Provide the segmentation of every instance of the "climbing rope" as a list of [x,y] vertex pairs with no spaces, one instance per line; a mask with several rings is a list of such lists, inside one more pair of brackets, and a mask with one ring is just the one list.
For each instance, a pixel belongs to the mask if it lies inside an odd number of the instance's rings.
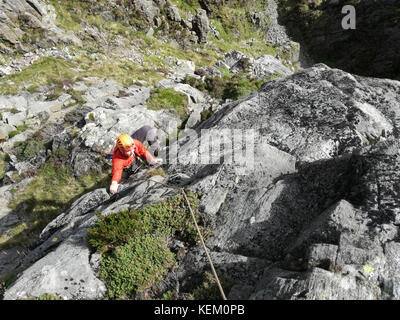
[[199,227],[196,221],[196,219],[193,211],[190,205],[190,203],[183,188],[179,188],[151,179],[149,179],[149,180],[167,187],[179,190],[182,194],[187,204],[193,220],[198,234],[203,248],[205,252],[211,268],[213,274],[218,286],[221,296],[223,300],[227,300],[223,289],[216,271],[213,264],[212,260],[210,256]]
[[[166,187],[178,190],[181,192],[187,204],[193,220],[198,234],[203,248],[205,252],[211,268],[213,274],[218,286],[221,296],[223,300],[227,300],[218,276],[213,264],[212,260],[210,256],[199,227],[196,221],[196,219],[193,211],[188,200],[185,192],[183,188],[179,188],[174,186],[151,179],[147,179],[150,181],[157,183]],[[140,164],[133,172],[132,174],[136,173],[142,166],[146,166],[144,161],[143,161],[138,157]],[[118,192],[117,194],[113,196],[114,200],[118,199]],[[161,165],[158,165],[153,168],[157,168]]]
[[181,191],[187,203],[192,216],[194,222],[202,244],[210,264],[213,273],[223,300],[227,300],[222,287],[215,269],[211,258],[209,254],[203,238],[202,236],[199,228],[196,221],[195,216],[188,200],[186,196],[186,194],[183,188],[181,188]]

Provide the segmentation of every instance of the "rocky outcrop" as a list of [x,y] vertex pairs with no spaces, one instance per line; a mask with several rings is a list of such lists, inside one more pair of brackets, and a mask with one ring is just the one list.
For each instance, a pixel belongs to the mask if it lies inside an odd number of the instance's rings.
[[272,76],[286,76],[291,74],[294,72],[289,68],[281,63],[282,62],[276,58],[270,55],[263,55],[257,58],[252,58],[247,56],[241,52],[237,50],[226,53],[224,56],[224,58],[216,63],[216,67],[224,67],[234,73],[243,72],[248,72],[252,76],[257,79],[266,79]]
[[159,15],[160,11],[158,7],[153,4],[153,1],[149,0],[133,0],[132,3],[137,13],[141,16],[143,16],[148,23],[153,23],[155,17]]
[[198,43],[206,43],[207,41],[207,37],[210,31],[210,28],[208,19],[206,11],[202,9],[197,9],[196,15],[193,19],[192,23],[193,25],[193,29],[196,33],[198,37]]
[[14,52],[15,49],[25,52],[29,52],[33,48],[42,47],[50,47],[57,43],[80,45],[82,44],[81,40],[76,37],[73,33],[67,33],[56,26],[55,20],[56,18],[55,12],[53,7],[45,2],[40,0],[31,0],[29,1],[21,0],[15,1],[3,1],[0,5],[0,37],[3,41],[0,44],[0,52],[9,54]]
[[[97,221],[96,211],[104,215],[124,209],[139,208],[176,193],[174,186],[182,186],[201,192],[200,210],[201,220],[212,232],[206,243],[218,273],[230,278],[234,287],[227,293],[228,299],[399,299],[399,245],[397,237],[400,216],[398,190],[400,160],[399,151],[400,82],[359,77],[320,64],[294,74],[267,82],[258,90],[240,100],[224,104],[207,120],[189,130],[183,130],[180,139],[168,148],[167,178],[157,177],[125,181],[117,199],[110,199],[103,188],[79,198],[69,209],[48,225],[24,261],[29,266],[5,292],[4,299],[14,299],[51,292],[67,299],[100,299],[104,293],[104,287],[94,275],[99,257],[90,253],[84,239],[87,228]],[[173,291],[182,299],[200,283],[202,274],[210,268],[201,246],[188,249],[178,267],[158,285],[158,292]],[[102,103],[101,111],[122,110],[124,103],[115,97]],[[129,87],[129,93],[145,97],[147,88]],[[102,125],[112,128],[112,124],[97,124],[98,128]],[[88,134],[85,144],[91,141]]]
[[[190,142],[179,148],[180,162],[189,164],[172,166],[170,172],[176,170],[191,174],[189,185],[202,192],[203,220],[214,226],[213,237],[206,242],[220,274],[233,276],[235,284],[227,298],[234,299],[398,299],[398,275],[393,276],[398,268],[396,249],[398,226],[397,170],[399,163],[397,133],[399,105],[398,82],[354,77],[341,71],[319,65],[288,77],[268,82],[255,94],[221,109],[192,133]],[[196,156],[195,150],[207,150],[207,142],[215,148],[222,140],[214,139],[226,129],[226,136],[234,134],[233,129],[254,128],[256,133],[253,159],[246,158],[247,169],[253,163],[255,170],[240,171],[240,163],[235,163],[228,152],[216,154],[215,163],[204,166],[190,165]],[[181,295],[199,284],[200,274],[209,268],[204,254],[191,252],[187,255],[174,276],[178,275]],[[393,139],[379,142],[370,138],[380,134],[383,128],[393,135]],[[346,100],[345,95],[352,101],[345,109],[335,111],[327,106],[337,107]],[[295,121],[297,112],[300,117],[312,114],[312,120],[303,123]],[[329,100],[322,98],[328,93],[320,89],[313,91],[319,84],[329,91]],[[259,259],[257,271],[254,262],[245,263],[248,258]],[[372,104],[376,95],[387,98]],[[307,98],[302,99],[302,90],[308,91]],[[167,279],[171,289],[175,280]],[[334,141],[333,131],[335,136],[345,138]],[[283,133],[277,128],[286,128]]]
[[[398,13],[400,8],[399,2],[392,0],[373,1],[369,0],[351,2],[343,0],[335,1],[304,1],[290,6],[285,2],[280,2],[280,20],[287,28],[289,35],[296,41],[300,42],[302,46],[315,62],[322,62],[349,72],[356,74],[383,78],[400,79],[399,65],[399,40],[400,30]],[[355,10],[355,29],[346,29],[342,27],[342,21],[348,15],[349,11],[341,12],[345,5],[353,5]]]

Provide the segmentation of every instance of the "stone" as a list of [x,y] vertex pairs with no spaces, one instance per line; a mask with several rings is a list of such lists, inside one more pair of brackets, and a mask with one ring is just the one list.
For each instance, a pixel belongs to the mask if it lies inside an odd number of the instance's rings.
[[0,140],[7,140],[9,136],[8,134],[11,132],[16,130],[16,127],[9,124],[2,123],[1,125],[0,123]]
[[145,18],[148,23],[152,23],[153,22],[155,17],[160,14],[160,10],[158,7],[154,6],[152,1],[148,0],[133,0],[132,3],[134,7],[139,13],[141,15]]
[[210,27],[206,11],[202,9],[197,9],[195,17],[194,17],[192,22],[193,26],[193,29],[198,37],[198,43],[207,43],[207,38],[210,31]]
[[[337,299],[399,299],[399,246],[398,241],[400,161],[398,124],[400,117],[399,95],[400,83],[392,80],[360,77],[319,63],[310,68],[266,82],[257,90],[238,100],[220,103],[209,118],[199,123],[193,118],[190,126],[181,131],[177,141],[170,140],[168,148],[163,150],[168,179],[158,176],[148,179],[146,171],[122,182],[118,197],[112,199],[103,187],[78,198],[65,212],[49,223],[43,231],[40,240],[32,246],[24,259],[18,261],[25,269],[5,291],[4,299],[35,297],[45,293],[57,294],[67,299],[103,299],[106,285],[96,276],[100,257],[93,257],[86,242],[87,229],[97,221],[97,211],[104,216],[125,209],[137,209],[178,193],[177,186],[201,193],[199,212],[200,222],[211,230],[206,244],[219,276],[228,276],[233,285],[228,295],[231,299],[289,299],[296,300]],[[118,134],[135,130],[145,124],[156,126],[166,137],[175,130],[177,117],[165,110],[148,110],[145,104],[152,88],[135,86],[124,88],[125,95],[119,94],[121,87],[112,82],[101,82],[87,90],[88,103],[80,109],[83,123],[75,137],[69,137],[69,129],[54,135],[53,148],[73,145],[70,159],[76,175],[92,170],[104,170],[103,156],[113,149]],[[161,291],[174,290],[181,299],[199,285],[205,272],[209,271],[209,263],[202,246],[183,247],[174,241],[174,249],[181,250],[179,266],[167,274],[157,288]],[[239,52],[227,56],[224,64],[230,68],[242,57]],[[10,251],[10,259],[0,260],[10,272],[16,267],[10,261],[16,256]],[[177,81],[169,78],[160,85],[176,87]],[[198,113],[202,104],[194,103],[191,107]],[[72,284],[65,286],[65,279],[73,279]],[[379,139],[383,130],[385,139]]]
[[180,16],[178,7],[177,7],[171,3],[169,3],[167,8],[165,9],[166,11],[167,17],[172,21],[179,22],[182,20]]

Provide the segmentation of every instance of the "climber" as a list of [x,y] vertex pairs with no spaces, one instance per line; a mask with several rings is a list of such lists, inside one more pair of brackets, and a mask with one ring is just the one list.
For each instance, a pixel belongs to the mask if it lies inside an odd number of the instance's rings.
[[[137,130],[131,135],[132,138],[138,140],[143,144],[148,144],[150,149],[156,157],[157,157],[160,150],[160,146],[156,129],[148,125],[146,125],[141,127]],[[113,150],[104,158],[108,159],[112,159],[113,154]]]
[[142,156],[152,165],[160,164],[164,161],[160,158],[154,158],[142,143],[138,140],[133,138],[125,134],[123,134],[118,137],[112,156],[112,176],[110,188],[110,193],[114,194],[118,192],[119,183],[122,177],[122,173],[125,168],[131,165],[137,156]]

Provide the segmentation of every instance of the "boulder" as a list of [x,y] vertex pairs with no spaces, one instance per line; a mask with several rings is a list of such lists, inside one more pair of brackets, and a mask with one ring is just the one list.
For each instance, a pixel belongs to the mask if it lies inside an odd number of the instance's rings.
[[196,15],[193,19],[192,23],[193,29],[196,33],[198,37],[198,43],[207,43],[207,38],[210,31],[210,27],[206,11],[202,9],[197,9]]
[[[0,5],[0,12],[2,12],[0,27],[0,37],[9,42],[13,47],[12,51],[23,50],[21,51],[28,52],[35,48],[42,47],[48,47],[52,46],[56,43],[73,44],[79,46],[83,45],[81,41],[73,32],[66,32],[57,27],[56,22],[56,14],[53,6],[41,0],[35,0],[29,1],[17,0],[15,1],[3,1]],[[24,43],[20,42],[21,37],[25,39]]]
[[139,14],[145,18],[148,23],[153,23],[154,19],[154,18],[160,14],[160,9],[157,7],[153,5],[153,1],[149,0],[133,0],[132,3],[135,9],[136,10],[137,10]]
[[0,140],[7,140],[9,136],[8,134],[11,132],[16,130],[16,127],[13,126],[9,124],[1,123],[0,126]]
[[165,9],[167,16],[171,21],[179,22],[183,19],[180,16],[178,7],[176,7],[173,3],[169,2],[167,7]]

